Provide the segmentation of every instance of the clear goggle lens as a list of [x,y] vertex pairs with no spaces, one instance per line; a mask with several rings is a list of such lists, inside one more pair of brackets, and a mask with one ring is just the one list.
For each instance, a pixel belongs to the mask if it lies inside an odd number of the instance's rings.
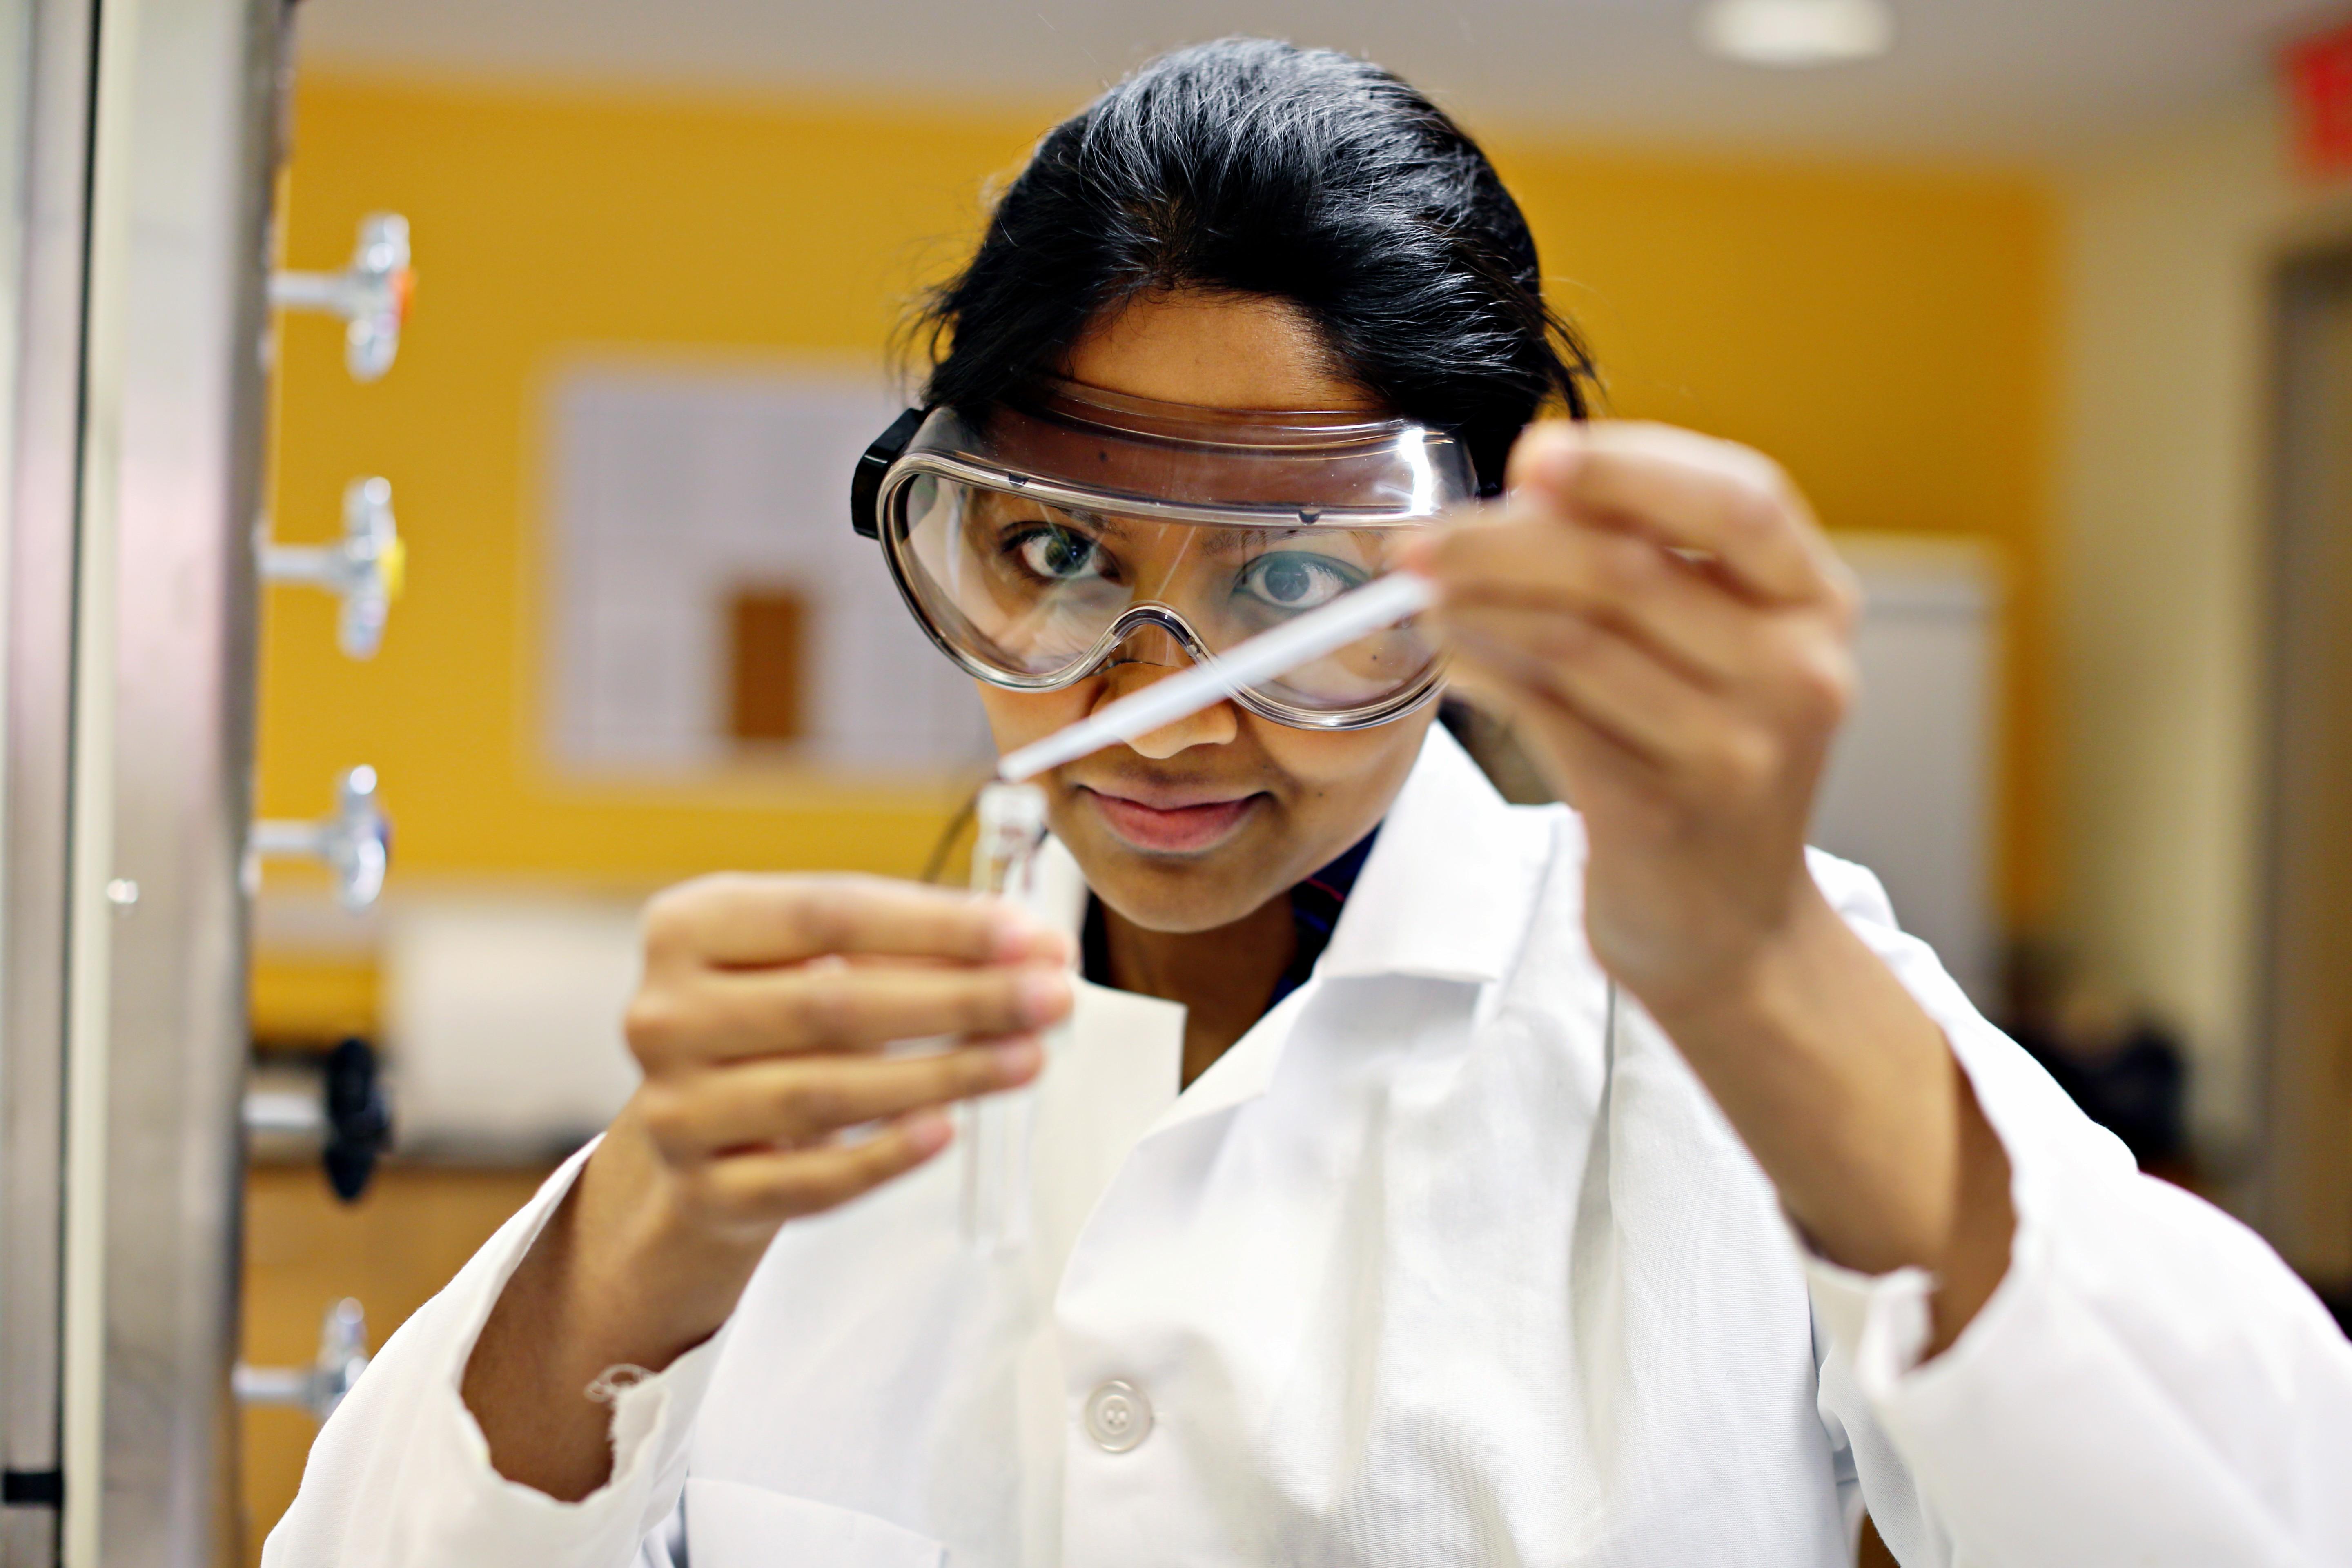
[[[1162,403],[1050,379],[967,416],[948,405],[905,416],[862,459],[851,496],[858,531],[877,538],[906,600],[939,646],[976,678],[1015,689],[1050,689],[1082,679],[1116,659],[1149,660],[1149,643],[1173,641],[1189,658],[1207,658],[1315,609],[1390,571],[1402,545],[1475,494],[1471,467],[1458,437],[1410,420],[1357,410],[1235,411]],[[1424,633],[1409,621],[1371,635],[1279,679],[1234,694],[1242,704],[1281,723],[1349,729],[1388,721],[1428,700],[1439,684],[1438,662]]]
[[[1117,657],[1120,647],[1154,630],[1174,637],[1193,658],[1219,654],[1388,572],[1403,542],[1424,530],[1418,526],[1349,527],[1339,523],[1232,526],[1156,520],[1044,503],[1015,489],[920,472],[897,487],[885,527],[903,585],[937,636],[980,672],[1022,687],[1047,688],[1078,679]],[[1253,692],[1273,707],[1330,719],[1380,709],[1428,686],[1435,672],[1435,650],[1415,623],[1406,622],[1361,638]]]

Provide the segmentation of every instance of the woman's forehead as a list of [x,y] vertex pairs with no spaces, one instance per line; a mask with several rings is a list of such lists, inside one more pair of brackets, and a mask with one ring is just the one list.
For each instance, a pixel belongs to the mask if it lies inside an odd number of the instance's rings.
[[1139,294],[1084,333],[1071,350],[1063,372],[1069,380],[1129,395],[1201,407],[1245,410],[1378,409],[1378,402],[1341,374],[1324,334],[1305,311],[1287,300],[1264,296],[1181,290]]

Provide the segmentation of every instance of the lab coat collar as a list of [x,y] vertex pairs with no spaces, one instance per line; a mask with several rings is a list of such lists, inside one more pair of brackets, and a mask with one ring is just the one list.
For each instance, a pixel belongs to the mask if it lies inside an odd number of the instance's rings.
[[1316,972],[1324,979],[1404,975],[1485,984],[1506,975],[1528,924],[1548,854],[1551,825],[1546,814],[1514,812],[1443,725],[1431,725],[1417,761],[1390,811]]
[[[1552,846],[1555,816],[1509,807],[1449,732],[1433,723],[1412,769],[1390,810],[1312,978],[1268,1013],[1180,1096],[1170,1074],[1166,1111],[1141,1135],[1149,1137],[1258,1097],[1270,1083],[1294,1025],[1324,984],[1394,974],[1479,985],[1502,980],[1514,962],[1530,919]],[[1043,849],[1029,908],[1076,937],[1083,923],[1089,891],[1074,857],[1055,839]],[[1181,1052],[1184,1009],[1172,1004],[1106,993],[1131,1005],[1120,1016],[1128,1040],[1084,1043],[1112,1047],[1129,1058],[1123,1071],[1150,1070],[1136,1058],[1145,1033],[1161,1041],[1148,1056]]]
[[1312,978],[1270,1011],[1179,1097],[1149,1135],[1156,1135],[1260,1097],[1272,1082],[1295,1027],[1326,986],[1387,975],[1464,984],[1465,1011],[1476,986],[1506,977],[1531,920],[1552,842],[1554,815],[1510,808],[1447,731],[1433,723],[1415,763],[1387,816]]

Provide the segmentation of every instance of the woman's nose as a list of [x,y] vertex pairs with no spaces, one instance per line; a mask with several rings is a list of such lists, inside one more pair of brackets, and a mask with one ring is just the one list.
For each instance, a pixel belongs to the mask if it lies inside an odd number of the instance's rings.
[[[1141,628],[1121,647],[1118,659],[1103,672],[1095,710],[1129,695],[1191,665],[1190,656],[1174,638],[1161,629]],[[1129,741],[1129,747],[1143,756],[1160,761],[1194,746],[1228,744],[1237,737],[1240,725],[1235,706],[1226,700]]]

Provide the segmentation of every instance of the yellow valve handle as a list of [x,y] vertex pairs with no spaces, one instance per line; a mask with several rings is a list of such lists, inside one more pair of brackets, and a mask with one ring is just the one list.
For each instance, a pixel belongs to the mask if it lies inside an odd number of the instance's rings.
[[378,557],[377,565],[383,588],[387,601],[399,600],[404,589],[406,552],[405,541],[396,538],[388,543]]

